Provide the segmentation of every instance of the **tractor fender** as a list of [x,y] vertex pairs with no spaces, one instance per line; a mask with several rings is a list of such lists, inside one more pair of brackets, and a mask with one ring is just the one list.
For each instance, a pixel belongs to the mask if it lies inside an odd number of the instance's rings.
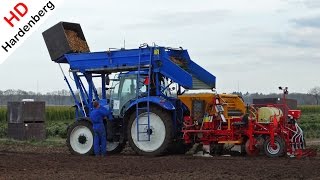
[[[150,96],[149,99],[150,105],[155,105],[159,106],[164,109],[170,111],[174,110],[176,109],[174,105],[168,100],[164,99],[164,98],[156,96]],[[133,101],[126,107],[122,110],[123,115],[128,114],[128,112],[134,111],[137,103],[147,103],[148,99],[147,97],[143,97],[138,99],[134,101]]]
[[92,121],[87,117],[80,117],[82,118],[78,118],[74,121],[75,122],[67,126],[67,132],[69,130],[70,126],[71,126],[75,123],[79,121],[85,121],[90,123],[91,125],[92,123]]
[[[169,101],[161,97],[155,96],[150,96],[149,99],[150,103],[158,105],[163,108],[170,111],[173,110],[175,110],[175,106]],[[143,103],[143,102],[147,103],[148,99],[147,97],[142,97],[144,98],[140,98],[134,101],[129,105],[128,109],[137,104],[138,103]]]

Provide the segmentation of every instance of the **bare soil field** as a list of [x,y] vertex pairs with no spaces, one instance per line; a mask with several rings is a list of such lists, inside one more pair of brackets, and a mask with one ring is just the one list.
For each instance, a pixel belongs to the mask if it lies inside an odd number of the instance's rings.
[[22,144],[24,145],[0,145],[0,179],[177,179],[260,179],[320,179],[320,157],[307,158],[301,159],[280,158],[272,159],[261,156],[253,158],[241,156],[227,157],[217,156],[210,158],[187,156],[189,155],[174,155],[158,157],[144,157],[135,155],[132,151],[128,150],[121,154],[103,157],[85,156],[75,156],[70,154],[65,147],[40,147]]

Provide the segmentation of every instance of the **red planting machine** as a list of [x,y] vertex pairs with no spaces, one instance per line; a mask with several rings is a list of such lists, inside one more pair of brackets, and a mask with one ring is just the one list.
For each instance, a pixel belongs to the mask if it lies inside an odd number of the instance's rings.
[[199,94],[195,99],[195,95],[183,95],[178,98],[191,109],[190,116],[184,116],[183,138],[186,144],[190,144],[199,143],[203,145],[203,152],[208,154],[221,153],[226,149],[233,150],[252,156],[264,153],[267,157],[278,157],[286,155],[293,157],[313,156],[316,155],[316,150],[306,149],[305,141],[302,129],[298,126],[298,121],[301,115],[301,110],[290,110],[286,104],[286,96],[288,92],[287,88],[278,87],[284,92],[281,104],[263,104],[245,105],[241,97],[236,95],[224,94]]

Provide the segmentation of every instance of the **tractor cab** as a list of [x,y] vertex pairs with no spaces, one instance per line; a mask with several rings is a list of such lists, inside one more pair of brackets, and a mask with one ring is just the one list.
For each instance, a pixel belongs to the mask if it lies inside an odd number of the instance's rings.
[[[113,115],[120,118],[123,117],[126,109],[131,106],[131,103],[140,98],[147,97],[148,95],[148,86],[150,86],[150,96],[155,96],[162,95],[163,97],[174,96],[171,92],[174,88],[170,88],[171,82],[170,84],[168,78],[161,76],[159,77],[157,82],[152,74],[150,79],[147,71],[131,71],[129,72],[124,72],[116,74],[112,80],[110,91],[110,106],[113,110]],[[158,82],[161,86],[156,86]]]
[[[130,105],[130,102],[138,97],[142,97],[147,95],[148,72],[144,71],[140,72],[140,76],[138,80],[138,72],[136,71],[132,71],[134,72],[129,72],[116,74],[114,79],[112,79],[112,84],[110,90],[110,105],[113,110],[113,115],[117,117],[121,117],[121,110]],[[139,87],[139,89],[136,88]]]

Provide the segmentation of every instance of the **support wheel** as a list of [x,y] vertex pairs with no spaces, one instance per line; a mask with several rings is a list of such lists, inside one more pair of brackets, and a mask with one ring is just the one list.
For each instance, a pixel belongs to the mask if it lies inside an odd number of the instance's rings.
[[248,139],[245,144],[245,151],[248,156],[257,156],[259,154],[260,150],[261,149],[257,148],[254,144],[253,147],[253,148],[251,151],[249,146],[250,144],[250,140]]
[[[137,153],[141,155],[157,156],[162,154],[166,151],[170,144],[172,140],[172,125],[171,116],[169,112],[164,110],[160,107],[155,106],[151,106],[149,113],[150,125],[150,129],[148,129],[148,114],[146,111],[142,111],[138,116],[138,121],[140,125],[137,127],[137,123],[136,112],[132,113],[132,114],[128,123],[127,129],[128,135],[128,141],[133,150]],[[138,132],[138,128],[139,126],[139,135]],[[150,140],[148,139],[150,134]]]
[[275,137],[274,144],[276,146],[272,147],[271,144],[271,140],[269,136],[265,141],[264,144],[264,150],[265,154],[269,157],[279,157],[284,155],[285,144],[282,138],[278,137]]

